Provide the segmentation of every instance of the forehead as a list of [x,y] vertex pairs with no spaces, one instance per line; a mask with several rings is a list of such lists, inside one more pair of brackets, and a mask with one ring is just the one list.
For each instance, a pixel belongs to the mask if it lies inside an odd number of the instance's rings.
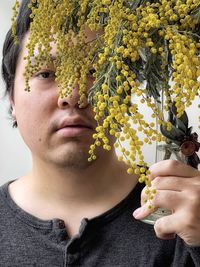
[[[85,42],[86,44],[91,42],[95,40],[100,36],[104,33],[103,32],[102,30],[94,31],[92,31],[89,27],[85,26],[84,28]],[[23,39],[22,46],[22,52],[24,56],[28,55],[28,50],[27,46],[30,40],[31,33],[28,31]],[[53,42],[50,43],[51,49],[51,59],[54,60],[57,51],[57,47],[55,43]],[[34,49],[34,56],[38,55],[38,45],[36,45]],[[75,44],[76,44],[77,40],[75,34],[73,38],[72,36],[72,43]]]

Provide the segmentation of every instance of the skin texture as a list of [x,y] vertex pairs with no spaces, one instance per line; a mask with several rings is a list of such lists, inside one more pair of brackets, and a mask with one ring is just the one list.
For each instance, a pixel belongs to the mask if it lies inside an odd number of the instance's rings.
[[[164,239],[174,238],[178,234],[185,242],[185,243],[191,246],[200,246],[200,172],[197,170],[180,162],[173,160],[164,160],[152,165],[150,169],[151,173],[149,178],[152,182],[152,187],[156,189],[157,192],[153,201],[153,205],[171,210],[172,210],[172,214],[168,216],[158,219],[155,224],[154,227],[157,237]],[[152,210],[148,209],[146,204],[144,204],[144,200],[145,196],[144,189],[141,198],[141,208],[137,209],[132,215],[137,219],[142,219],[152,212]]]
[[[23,58],[27,53],[26,46],[29,35],[27,34],[24,39],[23,48],[18,61],[14,89],[14,96],[11,100],[13,111],[12,115],[17,121],[19,130],[24,141],[31,151],[33,166],[29,173],[10,184],[9,189],[11,196],[16,203],[26,211],[41,219],[48,220],[56,217],[64,220],[69,235],[73,235],[77,233],[79,228],[81,219],[85,217],[91,218],[100,214],[111,208],[127,196],[137,182],[137,177],[134,175],[131,176],[127,174],[125,164],[118,161],[114,148],[108,152],[99,146],[96,152],[97,160],[88,163],[88,153],[89,147],[93,142],[92,136],[96,125],[92,108],[89,104],[86,98],[81,109],[78,104],[79,96],[77,85],[72,90],[72,95],[62,99],[58,95],[58,86],[55,80],[53,66],[46,66],[32,76],[30,80],[31,92],[24,91],[25,85],[25,79],[23,75],[26,63]],[[94,129],[87,130],[74,135],[67,136],[61,131],[56,131],[65,120],[75,120],[79,118]],[[96,33],[90,31],[86,31],[88,41],[96,37]],[[92,76],[88,75],[87,88],[89,89],[94,81]],[[52,55],[56,54],[56,47],[52,43]],[[113,137],[109,137],[111,143],[115,142]]]

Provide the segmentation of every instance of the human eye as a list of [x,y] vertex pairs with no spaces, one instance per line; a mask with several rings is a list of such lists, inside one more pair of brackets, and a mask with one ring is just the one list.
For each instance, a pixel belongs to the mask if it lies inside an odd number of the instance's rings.
[[41,80],[54,79],[55,79],[55,72],[51,70],[42,70],[40,71],[34,75],[35,77]]
[[96,71],[94,68],[90,68],[87,74],[88,77],[90,78],[94,78],[95,76],[93,75],[97,72]]

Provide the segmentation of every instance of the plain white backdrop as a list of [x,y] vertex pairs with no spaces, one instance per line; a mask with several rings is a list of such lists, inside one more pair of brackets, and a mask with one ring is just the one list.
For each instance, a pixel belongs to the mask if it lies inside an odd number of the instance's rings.
[[[10,180],[18,178],[26,173],[31,167],[31,158],[30,153],[28,149],[24,143],[17,129],[13,129],[11,121],[8,115],[8,100],[3,98],[4,86],[2,79],[0,76],[0,185]],[[2,48],[6,33],[11,25],[12,7],[15,1],[13,0],[1,0],[0,5],[0,18],[1,22],[0,35],[0,60],[2,60]],[[200,132],[198,128],[198,123],[199,110],[196,105],[200,102],[197,98],[194,104],[188,111],[190,124],[196,132],[200,135]],[[146,145],[144,148],[145,160],[150,164],[154,163],[155,157],[155,145],[153,146]],[[147,109],[145,118],[149,119],[148,118],[149,111]]]
[[[30,155],[28,150],[24,144],[17,129],[13,129],[11,121],[8,115],[8,102],[6,99],[2,99],[3,93],[5,87],[0,76],[0,97],[1,95],[0,104],[0,185],[7,181],[17,178],[26,173],[29,168],[30,170],[31,164],[31,160]],[[0,0],[0,17],[1,21],[0,36],[0,60],[2,60],[2,48],[4,39],[7,32],[11,24],[12,8],[14,0]]]

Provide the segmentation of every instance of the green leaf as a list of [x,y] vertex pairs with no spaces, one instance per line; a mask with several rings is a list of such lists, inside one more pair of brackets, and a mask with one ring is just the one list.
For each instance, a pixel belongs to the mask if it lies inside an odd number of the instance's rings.
[[[184,111],[183,115],[179,118],[176,117],[177,115],[177,109],[175,105],[175,102],[173,102],[172,107],[172,111],[175,116],[176,118],[177,123],[184,132],[186,132],[186,131],[188,127],[188,117],[186,112]],[[182,125],[183,123],[184,125],[184,126]]]
[[179,129],[182,130],[186,135],[187,129],[187,128],[183,121],[179,118],[176,118],[176,123]]
[[191,135],[192,131],[193,128],[191,127],[190,126],[187,130],[187,134],[188,136]]
[[160,130],[163,135],[164,136],[174,142],[175,144],[180,145],[181,142],[180,141],[181,138],[185,135],[184,132],[172,125],[172,130],[170,131],[167,130],[166,127],[165,128],[162,124],[160,127]]
[[200,6],[199,6],[195,8],[191,11],[190,15],[194,18],[196,24],[200,23]]
[[132,2],[131,5],[131,9],[134,10],[144,1],[141,0],[137,0],[133,1],[130,2]]
[[145,48],[142,48],[142,47],[138,49],[138,52],[143,61],[147,62],[147,56],[145,52]]
[[179,118],[184,124],[186,127],[187,129],[188,127],[188,122],[189,124],[187,113],[184,111],[183,115]]

